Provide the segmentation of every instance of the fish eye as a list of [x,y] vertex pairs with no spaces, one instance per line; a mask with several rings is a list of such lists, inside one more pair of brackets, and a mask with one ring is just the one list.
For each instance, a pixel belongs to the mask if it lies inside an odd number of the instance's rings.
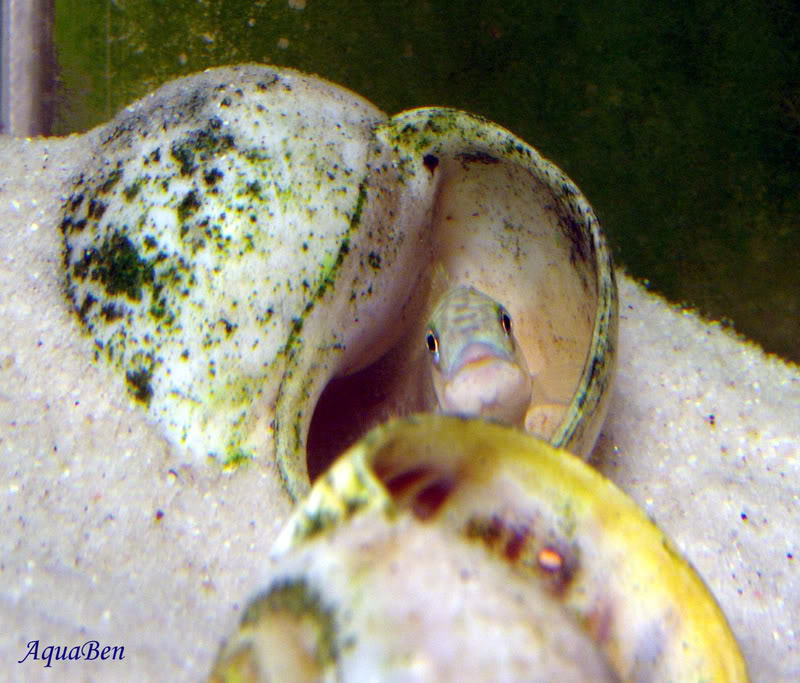
[[428,331],[426,337],[426,343],[428,348],[430,352],[437,355],[439,350],[439,346],[438,337],[432,329]]
[[512,327],[512,323],[511,318],[509,314],[504,308],[499,308],[499,315],[500,323],[506,335],[511,335]]

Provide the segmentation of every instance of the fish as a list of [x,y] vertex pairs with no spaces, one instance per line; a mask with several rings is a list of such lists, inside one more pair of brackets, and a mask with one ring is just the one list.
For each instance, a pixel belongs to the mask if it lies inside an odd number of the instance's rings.
[[428,351],[428,363],[439,412],[473,417],[478,416],[517,426],[524,426],[526,414],[531,403],[533,382],[525,357],[514,335],[512,318],[505,306],[472,286],[459,285],[450,288],[441,296],[429,319],[424,341]]

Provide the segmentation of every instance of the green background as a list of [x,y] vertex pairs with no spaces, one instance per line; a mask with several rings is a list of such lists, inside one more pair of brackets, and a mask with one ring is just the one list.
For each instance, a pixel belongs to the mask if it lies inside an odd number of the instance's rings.
[[577,182],[594,206],[622,263],[628,271],[671,300],[691,306],[760,342],[765,349],[800,362],[800,12],[793,1],[608,2],[432,0],[291,0],[261,0],[56,0],[55,36],[60,78],[55,134],[86,129],[111,117],[118,109],[172,77],[217,65],[250,61],[285,65],[322,75],[361,94],[389,113],[424,105],[448,105],[478,113],[509,128],[563,168]]

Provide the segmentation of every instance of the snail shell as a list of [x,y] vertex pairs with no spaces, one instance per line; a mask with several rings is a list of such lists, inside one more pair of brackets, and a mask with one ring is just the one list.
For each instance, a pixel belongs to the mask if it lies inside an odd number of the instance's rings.
[[[323,605],[329,627],[326,642],[335,656],[321,663],[319,673],[344,679],[362,657],[371,668],[368,676],[351,676],[351,680],[409,675],[417,661],[439,668],[428,678],[442,680],[450,652],[474,662],[472,641],[486,638],[486,660],[505,673],[517,657],[537,658],[557,637],[569,652],[581,638],[560,620],[567,615],[590,640],[581,647],[593,672],[571,673],[579,680],[603,679],[606,660],[612,680],[747,681],[746,664],[723,614],[698,575],[669,540],[623,492],[580,459],[509,427],[473,419],[428,414],[380,425],[346,453],[318,481],[285,526],[274,547],[266,591],[252,601],[240,629],[221,652],[214,672],[270,671],[297,666],[294,651],[262,637],[286,624],[285,638],[300,640],[301,629],[288,629],[287,606],[272,595],[290,585],[316,597],[302,606],[295,602],[294,619],[317,618]],[[492,610],[507,586],[513,584],[530,622],[542,627],[519,649],[516,613]],[[466,583],[477,582],[489,574],[500,583],[457,605],[468,612],[484,602],[492,607],[475,616],[449,615],[444,628],[437,621]],[[429,552],[446,554],[439,564],[469,567],[466,574],[451,579],[455,585],[440,585],[425,560]],[[535,669],[541,680],[552,680],[565,664],[556,658],[541,657],[547,669]],[[484,549],[483,557],[464,560],[463,545]],[[408,642],[407,631],[427,633],[438,625],[437,635]],[[409,585],[397,591],[386,587],[403,579]],[[499,567],[511,570],[507,577],[492,573]],[[548,612],[554,601],[560,611]]]
[[[345,425],[341,443],[351,443],[380,418],[424,407],[408,401],[408,386],[393,377],[416,378],[409,336],[429,315],[434,268],[443,268],[452,284],[472,285],[501,302],[514,317],[516,334],[534,380],[535,396],[547,397],[531,427],[554,443],[584,455],[591,449],[605,415],[616,346],[616,287],[609,253],[593,212],[573,183],[529,146],[497,125],[462,112],[437,108],[412,110],[390,118],[350,91],[288,69],[244,66],[211,70],[176,81],[129,107],[102,130],[90,164],[75,178],[62,212],[66,290],[98,358],[110,363],[167,438],[199,458],[211,456],[230,466],[245,460],[276,461],[289,493],[297,499],[309,489],[309,433],[317,404],[335,405],[334,421]],[[340,449],[318,438],[324,468]],[[331,380],[349,375],[355,378],[348,386]]]

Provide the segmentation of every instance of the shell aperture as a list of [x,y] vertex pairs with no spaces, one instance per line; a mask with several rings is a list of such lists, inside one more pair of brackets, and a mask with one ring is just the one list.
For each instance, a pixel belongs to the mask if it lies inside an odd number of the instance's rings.
[[531,401],[531,378],[525,359],[513,334],[511,316],[503,306],[485,294],[472,287],[458,286],[446,291],[431,316],[425,339],[430,353],[430,367],[433,385],[441,412],[488,417],[512,424],[521,424]]

